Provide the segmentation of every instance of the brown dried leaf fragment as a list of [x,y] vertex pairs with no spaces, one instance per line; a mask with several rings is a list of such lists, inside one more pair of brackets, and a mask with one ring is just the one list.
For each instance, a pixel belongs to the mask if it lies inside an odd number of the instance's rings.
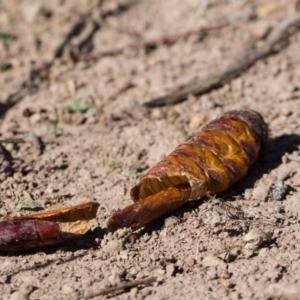
[[181,206],[186,202],[189,197],[190,193],[190,187],[182,185],[168,188],[167,190],[163,190],[154,195],[150,197],[147,197],[127,207],[122,210],[115,211],[108,221],[107,226],[112,230],[124,227],[128,227],[131,226],[132,230],[135,230],[142,227],[148,223],[172,211]]
[[224,114],[219,118],[212,121],[199,132],[187,140],[184,144],[180,145],[169,155],[152,168],[140,179],[140,183],[131,189],[131,197],[135,203],[119,211],[114,212],[107,222],[107,227],[114,230],[123,227],[130,227],[135,230],[183,205],[186,201],[198,199],[206,195],[212,195],[222,192],[246,175],[250,167],[254,163],[265,146],[268,136],[267,126],[260,114],[251,110],[243,110],[239,111],[231,111]]
[[38,213],[28,215],[20,217],[12,218],[15,220],[40,220],[54,222],[58,223],[62,231],[66,233],[79,234],[84,234],[94,225],[97,211],[99,207],[99,203],[93,201],[74,206]]

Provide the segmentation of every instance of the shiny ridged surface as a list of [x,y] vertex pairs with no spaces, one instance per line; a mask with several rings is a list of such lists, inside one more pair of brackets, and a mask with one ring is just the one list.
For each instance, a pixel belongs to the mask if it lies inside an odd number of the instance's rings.
[[[240,111],[231,111],[224,114],[219,118],[214,120],[207,125],[199,132],[194,135],[183,144],[179,146],[169,155],[148,171],[141,179],[139,184],[132,188],[131,193],[132,199],[137,203],[146,199],[147,206],[152,202],[160,201],[157,195],[162,191],[167,191],[176,186],[188,186],[190,191],[184,193],[185,200],[178,192],[178,198],[182,204],[186,201],[196,199],[208,194],[216,194],[225,190],[246,175],[250,167],[256,160],[267,142],[268,136],[268,132],[267,125],[259,113],[251,110],[242,110]],[[120,215],[126,219],[126,207],[123,214],[119,212],[114,213],[110,219],[108,225],[112,228],[117,228],[125,226],[130,226],[136,228],[135,223],[138,222],[132,219],[130,224],[129,220],[120,226],[114,226],[113,218],[119,214],[118,221],[120,225]],[[139,210],[145,211],[145,209],[141,209],[142,205],[137,206],[131,205],[131,211],[134,210],[136,215]],[[147,214],[162,215],[156,210],[154,210],[152,205]],[[172,194],[172,200],[175,196],[176,192]]]
[[174,178],[187,180],[190,185],[192,190],[190,198],[195,199],[207,194],[215,194],[223,191],[246,175],[249,168],[255,161],[267,142],[267,126],[258,112],[248,110],[241,111],[232,111],[225,114],[207,125],[199,132],[186,141],[187,142],[179,146],[169,155],[148,171],[141,179],[140,184],[133,188],[131,194],[134,201],[137,201],[157,192],[159,188],[152,189],[151,184],[154,178],[158,180],[161,189],[172,186],[173,184],[168,183],[168,178]]

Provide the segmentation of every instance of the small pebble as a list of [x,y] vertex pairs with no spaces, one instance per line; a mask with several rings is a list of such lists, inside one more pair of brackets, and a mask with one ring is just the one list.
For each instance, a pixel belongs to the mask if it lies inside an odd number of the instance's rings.
[[29,122],[30,120],[31,125],[35,125],[40,122],[42,118],[41,114],[37,113],[33,114],[33,115],[29,117]]
[[104,246],[103,247],[103,251],[107,253],[114,254],[115,254],[123,250],[123,244],[121,240],[111,240]]
[[0,276],[0,284],[2,284],[7,283],[7,282],[9,278],[7,275],[4,275]]
[[194,257],[190,256],[188,256],[185,260],[186,265],[190,266],[188,267],[193,267],[195,265],[195,261]]
[[159,253],[155,251],[154,252],[150,254],[150,259],[153,261],[158,261],[159,259]]
[[139,270],[137,268],[133,267],[129,269],[131,270],[128,271],[128,274],[132,276],[136,276],[139,272]]
[[251,28],[250,29],[251,34],[257,39],[261,40],[266,38],[267,36],[270,32],[272,28],[271,27],[269,23],[262,21],[258,22],[255,22]]
[[161,269],[156,269],[155,272],[155,276],[162,276],[166,273],[165,270]]
[[245,200],[250,200],[252,196],[253,190],[254,189],[246,189],[244,193],[244,196]]
[[9,190],[6,190],[6,196],[9,198],[13,197],[12,196],[12,194],[11,190],[7,189]]
[[29,285],[23,285],[25,286],[21,286],[20,290],[15,292],[11,295],[9,299],[12,300],[29,300],[29,296],[30,294],[33,290],[33,286]]
[[194,130],[199,129],[199,128],[204,122],[205,118],[205,114],[204,114],[200,112],[198,113],[196,113],[192,118],[189,125],[192,130]]
[[120,283],[121,282],[121,278],[119,274],[117,273],[119,272],[112,272],[112,274],[107,278],[110,284],[112,285],[116,285]]
[[278,182],[272,186],[272,198],[279,201],[284,199],[289,189],[289,187],[282,182]]
[[218,266],[224,269],[228,268],[227,267],[227,264],[220,258],[219,257],[212,254],[209,254],[203,259],[201,263],[203,267],[214,267]]
[[124,259],[124,260],[128,259],[128,257],[129,251],[127,250],[122,250],[118,253],[120,254],[116,257],[119,259]]
[[217,267],[215,266],[211,266],[207,268],[206,273],[210,280],[216,279],[218,278],[217,271]]
[[253,188],[252,198],[256,200],[264,201],[266,200],[268,196],[269,188],[267,187],[258,187],[260,186]]
[[179,223],[179,219],[177,217],[173,216],[166,218],[164,222],[164,226],[165,228],[169,228],[173,227]]
[[227,280],[222,280],[221,283],[221,285],[225,287],[226,288],[230,288],[234,287],[234,285],[231,281]]
[[64,284],[61,289],[64,294],[70,294],[74,292],[74,290],[70,285],[66,284]]
[[131,299],[132,299],[136,298],[138,291],[139,290],[135,287],[131,289],[129,294]]
[[290,183],[293,187],[297,187],[300,186],[300,172],[298,171],[292,178],[291,177],[289,181]]
[[229,279],[231,277],[230,273],[226,270],[219,267],[217,267],[217,272],[218,278]]
[[52,186],[50,183],[46,189],[45,189],[44,193],[46,194],[50,194],[51,195],[54,191],[55,190],[53,186]]
[[166,268],[166,272],[167,276],[174,276],[175,274],[176,268],[175,264],[171,263],[167,265]]
[[16,172],[13,174],[13,178],[14,178],[16,182],[21,182],[23,177],[22,173],[18,172]]
[[22,16],[26,22],[31,23],[33,23],[36,19],[38,15],[38,14],[42,7],[42,3],[38,2],[34,2],[23,4],[21,7]]
[[299,299],[300,291],[300,287],[298,283],[274,283],[266,287],[265,292],[266,298],[271,299]]
[[288,163],[288,159],[287,155],[283,155],[285,156],[282,156],[281,160],[283,164],[287,164]]
[[154,119],[161,119],[163,118],[163,114],[161,110],[161,109],[156,108],[152,110],[151,117]]
[[291,154],[287,156],[288,160],[293,161],[300,162],[300,155],[299,154],[295,155],[293,154]]
[[229,294],[229,299],[234,300],[236,300],[241,299],[239,293],[236,291],[234,291]]

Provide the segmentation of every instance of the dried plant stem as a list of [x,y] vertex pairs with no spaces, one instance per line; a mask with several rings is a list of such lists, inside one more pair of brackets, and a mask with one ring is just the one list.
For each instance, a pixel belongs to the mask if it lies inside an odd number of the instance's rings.
[[129,289],[135,287],[139,285],[148,285],[156,281],[156,278],[154,277],[149,277],[151,278],[136,280],[128,282],[122,283],[114,287],[100,289],[97,291],[91,292],[84,296],[84,299],[90,299],[94,297],[103,295],[107,295],[111,293],[126,289]]
[[300,14],[295,14],[294,16],[290,17],[283,21],[272,38],[265,46],[260,49],[256,50],[254,44],[250,49],[255,49],[250,51],[249,48],[245,49],[245,53],[242,59],[234,63],[226,69],[200,81],[194,84],[192,84],[182,89],[178,89],[171,93],[144,103],[144,106],[152,108],[152,107],[156,107],[168,105],[173,105],[182,102],[191,94],[202,94],[208,92],[213,89],[224,85],[234,78],[238,77],[246,70],[256,63],[257,61],[277,52],[288,44],[288,38],[293,33],[290,29],[298,29],[300,26]]
[[29,142],[30,141],[18,138],[2,138],[4,139],[0,139],[0,143],[10,143],[14,144],[23,143]]
[[115,47],[107,50],[89,54],[81,56],[80,60],[87,61],[99,59],[105,56],[112,56],[116,55],[121,54],[128,49],[135,49],[133,50],[139,49],[142,45],[146,49],[153,48],[163,44],[171,43],[176,41],[182,38],[187,38],[193,35],[206,34],[212,31],[219,30],[229,25],[229,23],[223,23],[207,27],[203,27],[198,29],[186,31],[186,32],[168,35],[162,36],[158,38],[146,40],[139,43],[136,42],[122,47]]

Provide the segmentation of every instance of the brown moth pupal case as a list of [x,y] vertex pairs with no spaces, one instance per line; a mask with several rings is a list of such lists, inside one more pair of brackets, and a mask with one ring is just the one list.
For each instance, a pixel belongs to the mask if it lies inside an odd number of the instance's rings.
[[131,196],[135,203],[119,211],[114,212],[108,221],[108,228],[113,229],[124,227],[130,227],[135,230],[143,226],[149,222],[179,207],[189,200],[194,200],[209,194],[217,194],[227,189],[246,175],[251,165],[256,161],[266,144],[268,137],[268,127],[259,113],[252,110],[242,110],[240,111],[229,111],[205,126],[202,130],[191,137],[183,144],[179,145],[176,149],[141,177],[140,183],[131,189]]

